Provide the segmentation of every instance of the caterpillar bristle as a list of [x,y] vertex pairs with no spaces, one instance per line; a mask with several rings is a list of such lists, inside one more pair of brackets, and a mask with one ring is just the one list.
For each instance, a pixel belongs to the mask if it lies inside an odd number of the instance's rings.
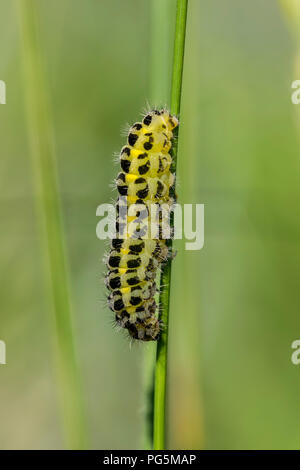
[[129,132],[130,127],[131,127],[129,123],[126,123],[122,126],[121,131],[121,136],[123,137],[127,137],[127,136]]

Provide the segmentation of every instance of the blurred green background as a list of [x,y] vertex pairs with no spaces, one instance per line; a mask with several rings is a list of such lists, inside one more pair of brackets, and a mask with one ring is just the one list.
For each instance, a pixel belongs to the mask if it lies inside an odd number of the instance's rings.
[[[299,216],[300,146],[298,135],[296,106],[291,103],[291,82],[299,78],[294,71],[294,60],[297,50],[284,15],[276,0],[242,2],[238,0],[190,0],[188,17],[178,169],[178,192],[180,203],[205,203],[205,246],[200,252],[184,251],[184,243],[177,243],[178,254],[173,265],[173,282],[171,294],[169,393],[169,448],[246,449],[300,449],[300,367],[291,363],[291,341],[300,338],[300,221]],[[117,172],[112,156],[125,142],[119,131],[127,123],[136,121],[150,97],[151,0],[38,0],[41,43],[46,68],[53,119],[71,285],[77,351],[81,368],[90,447],[103,449],[136,448],[141,445],[143,424],[143,358],[145,345],[130,345],[126,338],[112,327],[112,315],[105,305],[102,258],[107,245],[96,238],[96,207],[114,197],[110,184]],[[22,78],[21,38],[15,2],[0,0],[0,77],[7,85],[7,105],[0,105],[0,205],[1,209],[0,254],[0,337],[7,345],[7,365],[0,365],[0,449],[63,448],[64,443],[53,354],[52,310],[45,289],[43,259],[36,210],[34,181],[29,150]]]

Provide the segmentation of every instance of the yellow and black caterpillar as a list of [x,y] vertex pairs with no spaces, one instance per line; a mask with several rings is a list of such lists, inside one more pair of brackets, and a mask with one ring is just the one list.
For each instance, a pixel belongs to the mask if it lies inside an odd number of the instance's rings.
[[[160,333],[160,325],[156,313],[156,303],[154,297],[156,290],[155,278],[160,265],[168,257],[168,248],[161,236],[161,220],[158,224],[158,231],[149,237],[148,225],[150,221],[151,207],[159,207],[163,204],[172,205],[173,199],[171,195],[175,177],[171,170],[172,157],[169,153],[172,145],[173,131],[178,125],[178,119],[164,109],[150,111],[144,118],[142,122],[135,123],[129,130],[127,145],[122,148],[120,156],[121,172],[117,175],[116,183],[119,195],[117,203],[116,238],[112,240],[110,252],[107,259],[108,272],[105,279],[105,283],[110,292],[108,298],[109,307],[114,312],[117,324],[127,330],[132,338],[144,341],[157,340]],[[125,218],[120,215],[124,205],[125,198]],[[134,231],[128,231],[128,223],[134,226]],[[132,215],[133,207],[139,209]]]

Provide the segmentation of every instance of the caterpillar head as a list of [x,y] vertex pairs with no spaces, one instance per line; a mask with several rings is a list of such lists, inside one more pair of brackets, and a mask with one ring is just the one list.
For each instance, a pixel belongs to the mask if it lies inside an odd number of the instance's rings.
[[128,329],[129,334],[131,338],[144,341],[157,341],[159,337],[160,331],[160,327],[158,319],[154,316],[152,316],[144,320],[131,325]]
[[143,120],[143,124],[149,129],[158,131],[162,132],[163,131],[167,131],[171,132],[180,124],[176,116],[171,115],[169,111],[165,109],[161,110],[152,110],[145,116]]
[[148,152],[157,153],[161,152],[167,154],[171,147],[171,140],[173,136],[173,129],[178,126],[178,119],[170,114],[167,110],[153,110],[144,117],[143,122],[137,122],[130,128],[128,136],[128,143],[129,147],[139,150]]

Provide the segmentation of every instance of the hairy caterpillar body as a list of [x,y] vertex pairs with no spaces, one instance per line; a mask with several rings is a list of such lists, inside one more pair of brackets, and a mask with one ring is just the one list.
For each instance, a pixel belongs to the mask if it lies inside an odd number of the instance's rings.
[[[178,119],[165,109],[150,111],[141,122],[136,123],[130,128],[126,145],[121,149],[120,158],[121,171],[116,178],[116,184],[119,196],[116,206],[117,212],[116,228],[117,238],[112,240],[110,252],[107,259],[108,272],[105,278],[105,283],[110,292],[108,296],[108,305],[115,314],[116,324],[128,330],[130,337],[144,341],[158,340],[160,332],[160,325],[156,313],[157,307],[154,297],[157,290],[155,280],[159,268],[162,262],[167,259],[168,249],[166,242],[162,237],[162,224],[160,218],[157,231],[149,237],[146,227],[152,213],[153,207],[159,209],[165,204],[170,207],[173,201],[171,194],[175,179],[175,175],[171,171],[172,158],[169,152],[172,145],[173,131],[178,125]],[[121,213],[124,208],[122,197],[126,197],[125,216],[121,217]],[[133,223],[134,232],[128,230],[128,224]]]

